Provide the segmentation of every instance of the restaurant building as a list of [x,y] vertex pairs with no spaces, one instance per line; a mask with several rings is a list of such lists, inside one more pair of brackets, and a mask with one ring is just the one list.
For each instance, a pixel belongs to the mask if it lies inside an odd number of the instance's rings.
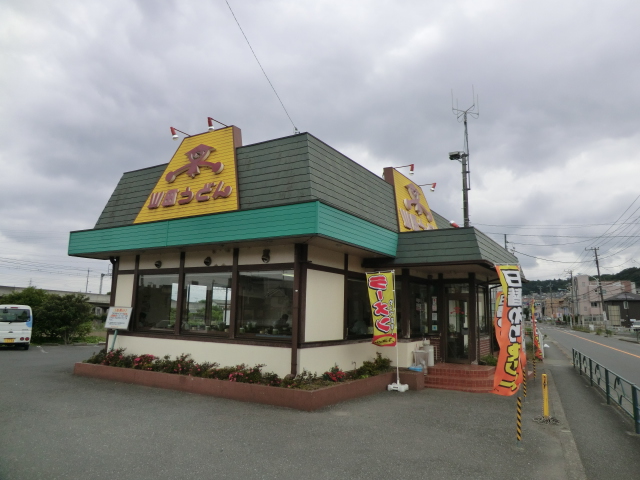
[[184,138],[169,163],[124,173],[93,229],[71,232],[68,255],[109,260],[114,264],[111,306],[134,307],[128,332],[119,331],[115,346],[137,354],[149,353],[159,356],[189,353],[197,361],[217,362],[222,365],[265,364],[264,370],[281,374],[325,371],[336,364],[346,370],[373,358],[378,351],[395,360],[394,350],[372,345],[371,313],[364,272],[395,270],[399,358],[400,367],[412,364],[412,352],[426,337],[435,348],[436,361],[473,364],[492,350],[490,288],[498,283],[495,265],[519,263],[513,255],[474,227],[452,228],[447,220],[431,210],[421,188],[393,167],[386,168],[381,178],[307,132],[242,147],[241,130],[232,126]]

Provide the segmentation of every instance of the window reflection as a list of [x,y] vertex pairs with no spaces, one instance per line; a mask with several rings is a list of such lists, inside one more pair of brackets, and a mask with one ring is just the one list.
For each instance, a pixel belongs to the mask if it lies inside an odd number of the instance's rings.
[[365,279],[347,278],[347,333],[349,338],[372,336],[373,330],[367,285]]
[[221,272],[217,273],[185,274],[184,305],[182,319],[181,332],[213,334],[227,333],[230,325],[231,293],[231,272]]
[[163,274],[161,275],[140,275],[137,288],[135,324],[137,330],[171,330],[175,327],[178,287],[178,274]]
[[292,269],[283,271],[263,271],[239,272],[239,305],[238,334],[243,335],[261,337],[267,336],[273,338],[291,336],[292,321],[293,283],[294,276]]

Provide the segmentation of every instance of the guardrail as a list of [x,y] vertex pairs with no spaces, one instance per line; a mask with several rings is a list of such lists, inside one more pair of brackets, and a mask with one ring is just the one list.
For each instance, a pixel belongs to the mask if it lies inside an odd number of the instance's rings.
[[580,376],[583,374],[588,375],[591,386],[596,385],[605,393],[608,405],[613,400],[626,413],[631,416],[634,422],[636,434],[640,434],[640,408],[639,404],[640,388],[636,385],[621,377],[575,349],[572,349],[573,365],[579,369]]

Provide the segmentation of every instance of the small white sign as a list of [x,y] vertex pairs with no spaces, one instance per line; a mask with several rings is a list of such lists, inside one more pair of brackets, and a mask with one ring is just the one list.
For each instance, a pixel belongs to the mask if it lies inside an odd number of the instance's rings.
[[105,328],[123,330],[128,330],[129,323],[131,316],[133,308],[131,307],[110,307],[108,312],[106,321]]

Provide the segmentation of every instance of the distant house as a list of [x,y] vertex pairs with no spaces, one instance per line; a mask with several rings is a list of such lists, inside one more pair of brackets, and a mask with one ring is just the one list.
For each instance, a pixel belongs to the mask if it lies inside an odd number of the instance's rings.
[[[600,292],[597,280],[590,280],[589,275],[577,275],[573,278],[574,282],[575,313],[583,320],[591,320],[602,316],[602,308]],[[609,298],[624,293],[635,294],[636,290],[636,283],[626,280],[619,280],[617,281],[602,281],[602,297]],[[620,324],[610,319],[612,327]]]
[[623,327],[630,328],[632,320],[640,320],[640,294],[624,292],[604,299],[604,303],[607,310],[608,317],[612,325],[619,325]]

